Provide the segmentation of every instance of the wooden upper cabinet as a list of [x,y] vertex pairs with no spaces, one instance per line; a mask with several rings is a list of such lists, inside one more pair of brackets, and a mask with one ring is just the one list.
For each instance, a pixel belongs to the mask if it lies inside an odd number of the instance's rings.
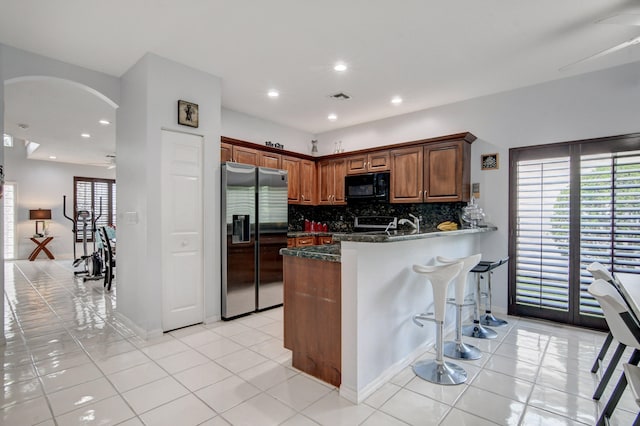
[[310,205],[314,205],[315,181],[315,164],[313,161],[301,159],[300,162],[300,204]]
[[259,151],[259,165],[262,167],[266,167],[278,169],[282,169],[282,155],[280,154],[268,152]]
[[449,142],[428,144],[424,146],[424,202],[445,202],[468,201],[470,194],[470,145],[464,141]]
[[221,142],[221,151],[220,155],[221,159],[220,158],[221,163],[232,161],[233,155],[232,157],[233,151],[233,145],[227,143]]
[[390,170],[390,151],[387,150],[383,151],[376,151],[369,153],[365,153],[358,155],[351,156],[346,158],[346,171],[348,175],[385,171]]
[[300,199],[300,159],[295,157],[283,156],[282,159],[282,168],[288,172],[288,200],[290,204],[294,204],[299,203]]
[[416,147],[403,148],[390,151],[391,178],[390,189],[390,203],[419,203],[423,201],[423,146],[414,146]]
[[233,146],[233,161],[239,163],[252,165],[257,166],[259,165],[259,151],[255,149],[238,146]]
[[346,161],[343,159],[325,160],[318,162],[317,168],[318,183],[317,200],[319,205],[336,205],[345,204],[344,187],[344,178],[346,174]]

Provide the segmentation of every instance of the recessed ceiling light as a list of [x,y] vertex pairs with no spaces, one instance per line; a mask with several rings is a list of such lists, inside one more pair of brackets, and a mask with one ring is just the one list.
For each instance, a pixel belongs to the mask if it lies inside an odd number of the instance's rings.
[[99,124],[107,126],[106,125],[112,124],[111,123],[110,121],[105,119],[101,119],[100,121],[99,119]]
[[343,72],[347,70],[347,66],[345,63],[339,62],[334,65],[334,70],[338,72]]
[[391,103],[395,105],[401,104],[403,100],[402,99],[401,97],[397,96],[396,96],[391,99]]
[[54,160],[58,158],[57,157],[53,155],[51,155],[47,158]]
[[276,90],[272,90],[274,89],[268,91],[267,95],[272,98],[275,98],[279,97],[279,92]]
[[333,121],[337,120],[337,115],[332,113],[333,114],[329,114],[327,118],[331,121]]
[[88,133],[82,133],[81,136],[83,138],[89,138],[92,136]]

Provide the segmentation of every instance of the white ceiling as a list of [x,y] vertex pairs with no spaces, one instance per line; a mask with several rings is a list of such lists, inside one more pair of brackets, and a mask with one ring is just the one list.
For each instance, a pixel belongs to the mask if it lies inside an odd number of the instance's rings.
[[[301,0],[248,1],[244,0],[114,0],[99,2],[80,0],[50,1],[21,0],[0,0],[0,42],[119,77],[148,51],[222,77],[222,106],[312,133],[320,133],[334,129],[640,60],[640,47],[636,45],[596,59],[561,68],[640,35],[639,19],[614,19],[607,23],[597,22],[623,13],[640,15],[640,0],[396,0],[328,0],[317,2]],[[97,122],[97,106],[85,108],[83,102],[92,102],[84,95],[29,82],[6,88],[6,127],[10,132],[17,119],[30,124],[29,132],[37,133],[46,146],[58,137],[73,142],[81,127]],[[76,105],[68,109],[74,119],[59,119],[60,105]],[[336,61],[344,61],[350,68],[340,75],[331,69]],[[334,101],[327,96],[342,91],[353,97],[347,101]],[[37,91],[55,90],[55,101],[47,102]],[[269,99],[265,93],[273,87],[282,93],[278,99]],[[391,105],[389,100],[398,94],[405,100],[400,106]],[[100,154],[114,151],[112,139]],[[327,120],[329,112],[339,115],[334,123]]]

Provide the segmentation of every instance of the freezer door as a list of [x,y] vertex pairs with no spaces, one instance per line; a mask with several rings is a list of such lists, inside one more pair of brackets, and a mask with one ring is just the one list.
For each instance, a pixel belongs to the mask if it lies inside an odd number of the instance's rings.
[[257,305],[259,310],[283,304],[283,261],[279,251],[287,246],[288,210],[288,187],[287,172],[283,170],[263,168],[258,168],[258,175],[258,259],[258,292]]
[[256,210],[256,167],[227,162],[222,168],[221,182],[222,186],[221,195],[222,251],[222,318],[227,319],[255,311],[256,307]]

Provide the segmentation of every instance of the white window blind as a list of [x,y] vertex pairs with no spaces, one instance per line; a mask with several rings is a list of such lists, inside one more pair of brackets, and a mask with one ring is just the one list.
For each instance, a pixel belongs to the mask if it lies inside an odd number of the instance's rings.
[[[97,218],[96,225],[96,229],[103,226],[116,226],[116,184],[114,180],[108,179],[91,178],[75,177],[75,212],[84,210],[89,212],[91,219]],[[78,224],[77,237],[78,242],[82,240],[82,224]],[[91,235],[87,236],[91,241]],[[91,229],[91,223],[88,228]]]
[[580,257],[581,283],[580,306],[581,313],[602,316],[601,311],[597,302],[585,291],[593,279],[584,268],[592,262],[597,261],[614,272],[634,272],[640,270],[640,151],[627,152],[590,155],[581,157],[580,177],[581,183],[580,222]]
[[15,259],[15,188],[15,184],[5,183],[4,186],[3,202],[4,210],[4,259]]
[[566,311],[569,307],[569,206],[570,162],[569,157],[553,158],[519,161],[516,166],[517,221],[516,230],[516,295],[516,304]]

